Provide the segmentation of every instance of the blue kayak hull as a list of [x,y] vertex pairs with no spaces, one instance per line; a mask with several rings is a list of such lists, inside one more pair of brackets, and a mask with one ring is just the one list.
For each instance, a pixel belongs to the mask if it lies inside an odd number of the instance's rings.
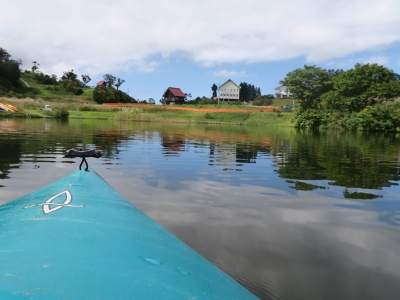
[[88,171],[78,170],[43,188],[0,207],[0,299],[257,299],[254,295],[194,251],[123,198],[96,173],[90,169]]

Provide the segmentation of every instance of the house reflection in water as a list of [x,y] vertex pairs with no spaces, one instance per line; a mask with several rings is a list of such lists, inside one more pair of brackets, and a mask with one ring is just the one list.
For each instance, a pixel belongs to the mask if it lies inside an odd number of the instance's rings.
[[166,156],[178,156],[181,154],[178,152],[182,152],[185,151],[185,139],[183,135],[177,134],[179,135],[173,134],[171,134],[165,133],[161,135],[161,139],[163,148],[163,155]]
[[161,133],[161,137],[163,149],[163,156],[179,156],[180,152],[184,152],[187,147],[194,147],[201,146],[202,149],[209,146],[209,157],[210,155],[209,165],[216,165],[229,167],[236,166],[234,167],[240,166],[244,163],[255,163],[257,158],[258,150],[246,143],[239,143],[234,141],[230,142],[221,142],[204,139],[198,140],[197,138],[193,139],[188,138],[183,132],[166,133]]
[[251,149],[251,147],[242,144],[236,143],[212,143],[210,146],[210,165],[217,165],[227,167],[223,170],[233,170],[230,168],[235,167],[235,170],[242,171],[236,167],[243,166],[244,163],[255,163],[257,156],[257,150]]

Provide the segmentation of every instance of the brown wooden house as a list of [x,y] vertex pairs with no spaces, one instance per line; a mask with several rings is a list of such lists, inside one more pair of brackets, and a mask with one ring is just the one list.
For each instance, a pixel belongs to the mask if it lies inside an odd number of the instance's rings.
[[185,100],[186,96],[179,88],[169,87],[164,93],[162,97],[163,97],[163,103],[166,104],[183,104]]

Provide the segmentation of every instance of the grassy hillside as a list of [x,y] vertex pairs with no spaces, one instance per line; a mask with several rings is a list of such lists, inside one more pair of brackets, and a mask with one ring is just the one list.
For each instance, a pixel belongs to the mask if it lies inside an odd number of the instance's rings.
[[73,94],[71,95],[65,90],[61,84],[53,85],[41,84],[36,81],[33,73],[29,72],[22,72],[21,75],[21,84],[24,88],[24,93],[20,96],[27,96],[31,98],[41,98],[45,100],[56,101],[54,100],[63,101],[67,101],[71,100],[82,102],[93,102],[93,89],[89,87],[82,88],[83,94],[78,96]]

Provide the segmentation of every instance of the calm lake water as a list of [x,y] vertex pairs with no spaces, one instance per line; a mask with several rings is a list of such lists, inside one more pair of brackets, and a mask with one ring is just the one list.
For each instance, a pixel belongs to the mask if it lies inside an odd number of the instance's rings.
[[68,174],[79,167],[80,160],[63,158],[65,150],[74,147],[98,148],[105,156],[99,159],[89,158],[89,165],[129,201],[262,299],[399,299],[400,283],[400,136],[354,132],[318,131],[300,131],[290,128],[252,128],[240,126],[225,126],[166,124],[78,120],[69,121],[0,119],[0,204],[13,200]]

